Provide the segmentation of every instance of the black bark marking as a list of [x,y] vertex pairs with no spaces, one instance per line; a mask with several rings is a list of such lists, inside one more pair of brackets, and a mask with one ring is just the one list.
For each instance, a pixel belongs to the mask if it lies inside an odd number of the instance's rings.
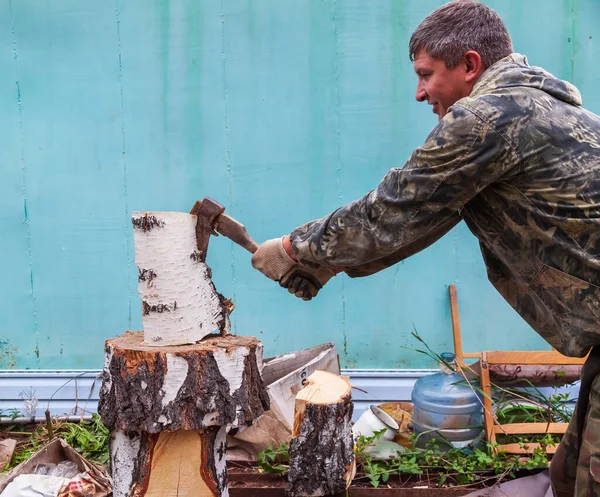
[[139,282],[143,282],[147,281],[148,283],[148,287],[152,287],[152,282],[157,276],[153,269],[146,269],[138,268],[138,280]]
[[152,312],[162,313],[175,311],[177,308],[177,302],[175,301],[170,304],[154,304],[152,305],[145,301],[142,301],[143,311],[143,315],[148,315]]
[[157,434],[137,433],[130,434],[133,436],[138,436],[140,439],[140,444],[137,456],[135,460],[133,473],[132,476],[132,487],[135,485],[147,485],[149,464],[152,458],[154,447],[159,435]]
[[242,406],[242,409],[238,416],[238,423],[241,425],[258,417],[264,412],[270,410],[270,399],[265,384],[259,371],[255,356],[255,353],[253,356],[249,355],[245,358],[244,369],[242,384],[238,390],[232,394],[236,404]]
[[[196,250],[190,254],[190,259],[196,262],[204,262],[205,259],[204,254],[203,252],[199,250]],[[209,278],[210,276],[210,269],[209,271]]]
[[221,442],[218,449],[217,448],[217,452],[219,456],[219,462],[222,461],[223,458],[227,451],[225,445],[226,445],[225,442]]
[[155,217],[157,216],[146,214],[140,217],[136,217],[132,218],[132,223],[134,228],[143,230],[145,232],[149,231],[156,227],[165,227],[165,222]]
[[[218,474],[216,467],[215,452],[211,450],[206,454],[207,458],[204,471],[208,470],[210,480],[216,483],[217,489],[220,495],[227,487],[228,481],[226,468]],[[212,448],[214,448],[218,434],[222,427],[217,426],[208,428],[204,432],[205,440],[208,440],[207,445]],[[225,454],[227,450],[227,443],[226,440],[220,444],[219,451],[222,447]]]

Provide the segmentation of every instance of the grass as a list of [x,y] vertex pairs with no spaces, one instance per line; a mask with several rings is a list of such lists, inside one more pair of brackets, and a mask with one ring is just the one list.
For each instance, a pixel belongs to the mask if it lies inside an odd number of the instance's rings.
[[[371,437],[358,437],[354,450],[357,464],[357,472],[354,482],[367,482],[374,487],[387,483],[391,476],[398,477],[402,483],[410,481],[431,486],[485,486],[515,477],[521,470],[531,470],[548,466],[548,457],[543,446],[535,449],[533,453],[525,456],[509,454],[490,444],[484,444],[480,447],[442,451],[434,440],[424,449],[411,448],[399,453],[392,460],[376,460],[365,453],[366,448],[376,443],[385,430],[381,430]],[[276,448],[270,446],[258,455],[258,466],[262,472],[286,475],[289,468],[288,444],[282,444]],[[547,446],[554,442],[547,438],[541,442]]]
[[[91,421],[82,421],[77,423],[52,420],[53,435],[63,439],[85,458],[92,462],[108,466],[109,460],[109,432],[97,414],[93,414]],[[22,462],[27,460],[36,452],[50,441],[46,424],[30,425],[5,425],[0,433],[0,438],[8,438],[12,437],[18,439],[18,444],[11,461],[4,470],[6,472]]]

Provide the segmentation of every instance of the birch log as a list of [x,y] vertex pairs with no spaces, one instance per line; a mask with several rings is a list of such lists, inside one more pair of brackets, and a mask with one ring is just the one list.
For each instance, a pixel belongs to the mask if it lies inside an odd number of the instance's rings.
[[262,366],[262,344],[256,338],[231,335],[209,337],[196,344],[165,347],[146,346],[143,339],[143,332],[129,332],[106,342],[103,381],[100,396],[99,413],[111,432],[111,464],[114,482],[114,497],[163,496],[227,496],[227,477],[225,468],[226,434],[229,429],[247,424],[270,408],[268,394],[260,373]]
[[176,345],[193,343],[216,331],[228,332],[230,327],[228,303],[224,297],[217,292],[211,278],[210,268],[200,260],[196,243],[196,216],[178,212],[133,212],[132,220],[134,234],[135,262],[138,268],[138,290],[142,303],[142,318],[145,334],[145,344],[155,346]]
[[352,419],[353,407],[351,396],[351,387],[345,378],[325,371],[316,371],[307,378],[306,386],[296,396],[293,434],[289,449],[290,461],[288,477],[287,492],[291,497],[320,496],[330,495],[345,491],[350,485],[355,474],[355,461],[353,449]]

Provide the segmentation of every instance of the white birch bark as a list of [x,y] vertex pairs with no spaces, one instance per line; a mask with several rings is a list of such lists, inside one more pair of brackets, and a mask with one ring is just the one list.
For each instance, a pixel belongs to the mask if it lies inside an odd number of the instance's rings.
[[134,231],[135,261],[138,268],[138,290],[142,303],[142,316],[146,345],[153,346],[175,345],[195,343],[207,335],[220,330],[228,332],[230,327],[228,312],[223,302],[223,297],[218,294],[211,279],[210,269],[205,263],[199,262],[196,241],[196,216],[178,212],[133,212],[132,219]]

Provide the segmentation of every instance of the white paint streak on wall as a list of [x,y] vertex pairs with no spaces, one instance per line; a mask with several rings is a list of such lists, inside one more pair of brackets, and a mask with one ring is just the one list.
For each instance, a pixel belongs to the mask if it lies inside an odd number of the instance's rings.
[[140,436],[136,435],[131,438],[124,431],[113,431],[111,435],[112,439],[111,444],[111,461],[113,485],[113,497],[127,497],[131,488],[135,461],[137,460],[138,454],[140,447]]
[[[195,228],[197,217],[186,213],[174,212],[133,212],[134,229],[135,261],[141,276],[138,286],[138,291],[143,303],[143,321],[145,336],[145,345],[159,346],[195,343],[207,335],[217,330],[219,321],[223,318],[223,307],[211,281],[208,266],[193,259],[197,249]],[[140,226],[144,219],[154,221],[145,232]],[[229,325],[227,318],[227,330]]]
[[221,349],[214,351],[213,356],[216,361],[221,374],[229,383],[230,394],[233,395],[233,393],[239,389],[242,383],[245,363],[245,359],[249,352],[249,349],[237,348],[228,353],[226,350]]
[[161,390],[163,394],[162,402],[163,408],[173,401],[174,401],[186,378],[188,373],[188,362],[182,357],[171,354],[166,354],[167,367],[167,371],[164,377],[162,388]]

